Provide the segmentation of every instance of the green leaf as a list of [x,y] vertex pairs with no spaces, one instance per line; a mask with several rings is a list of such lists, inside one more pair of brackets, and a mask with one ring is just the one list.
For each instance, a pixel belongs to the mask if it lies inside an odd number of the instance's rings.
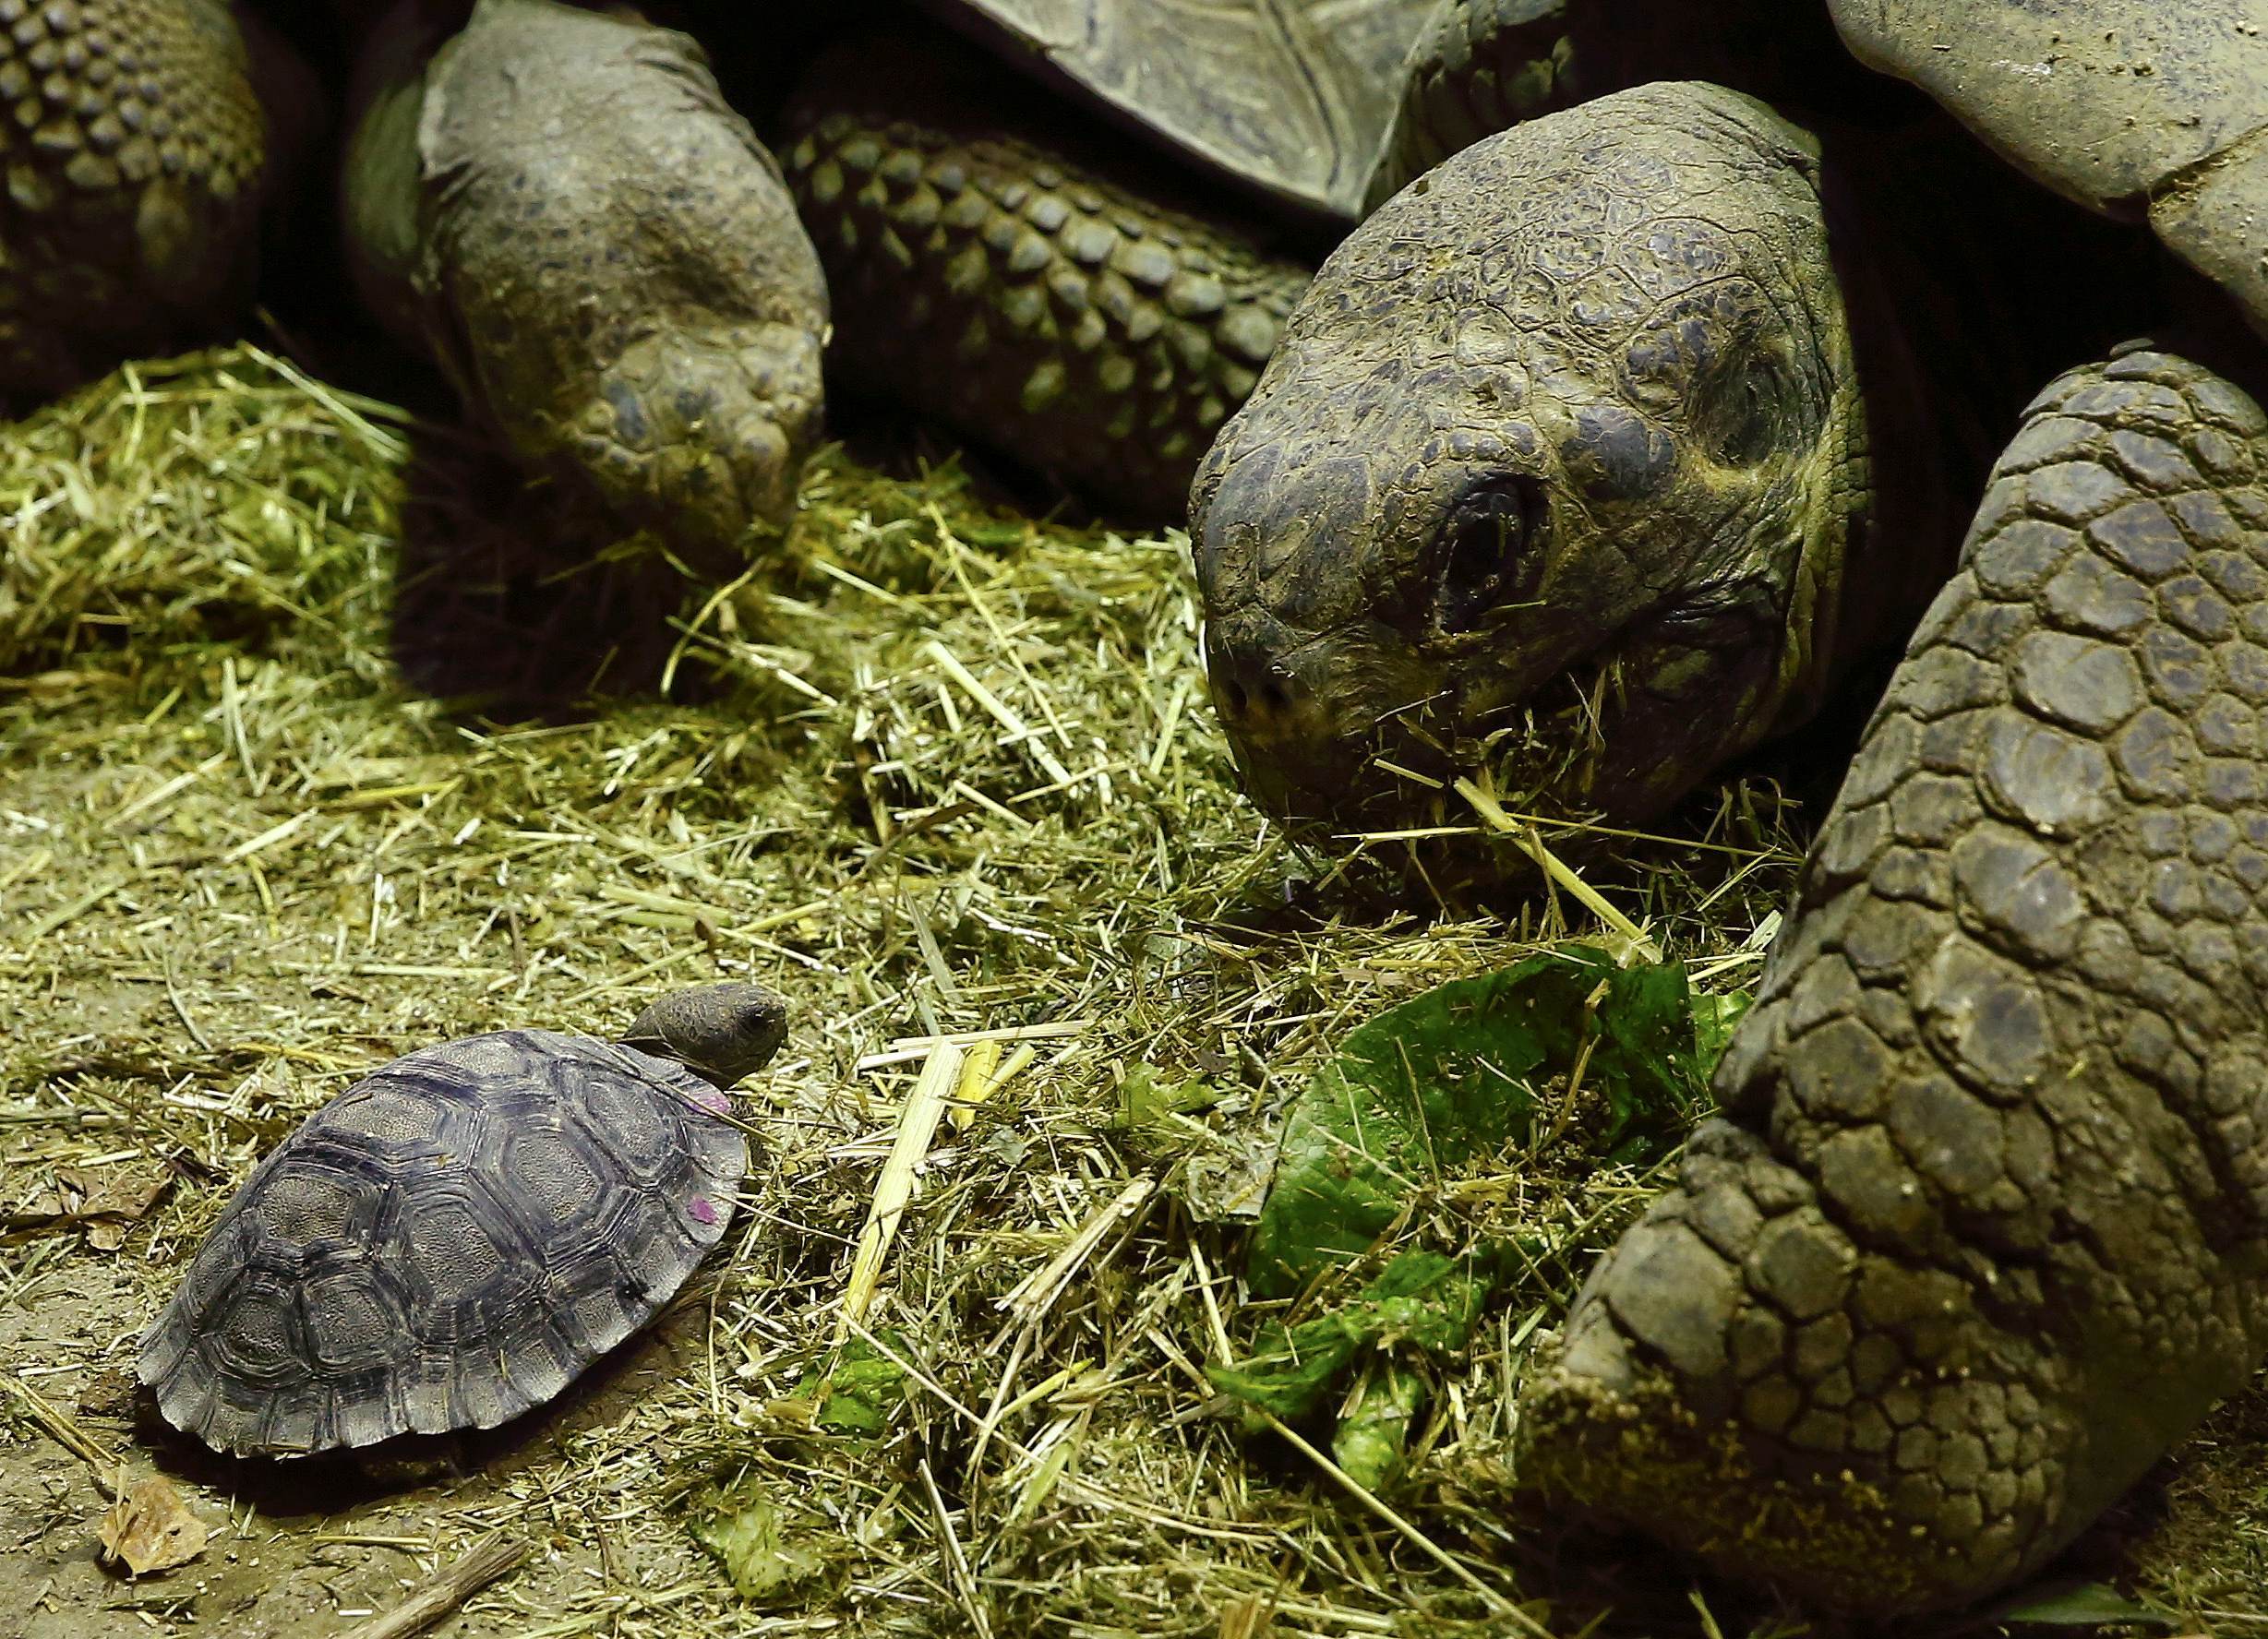
[[1171,1082],[1148,1064],[1137,1064],[1126,1072],[1121,1085],[1121,1121],[1126,1128],[1138,1130],[1164,1120],[1170,1115],[1183,1115],[1207,1108],[1220,1101],[1220,1092],[1201,1077]]
[[890,1414],[905,1400],[904,1371],[896,1362],[860,1338],[850,1341],[828,1374],[808,1373],[796,1386],[793,1398],[820,1401],[812,1418],[813,1425],[835,1433],[878,1435],[886,1430]]
[[1745,990],[1722,994],[1702,994],[1692,997],[1693,1030],[1695,1044],[1695,1064],[1702,1082],[1707,1083],[1739,1022],[1753,1003],[1753,996]]
[[1397,1255],[1357,1296],[1332,1310],[1288,1328],[1277,1322],[1263,1322],[1251,1358],[1237,1366],[1214,1365],[1208,1374],[1219,1389],[1289,1421],[1314,1410],[1361,1350],[1407,1349],[1444,1357],[1466,1346],[1494,1282],[1494,1271],[1470,1260],[1456,1260],[1415,1247]]
[[[1592,946],[1567,945],[1493,974],[1436,987],[1354,1029],[1294,1104],[1248,1254],[1247,1280],[1262,1298],[1293,1296],[1319,1276],[1365,1259],[1416,1201],[1454,1175],[1494,1167],[1506,1147],[1530,1138],[1539,1088],[1579,1073],[1586,1101],[1580,1130],[1566,1136],[1608,1161],[1643,1160],[1667,1152],[1704,1107],[1708,1077],[1748,998],[1693,997],[1681,964],[1622,966]],[[1249,1359],[1210,1370],[1221,1390],[1286,1421],[1312,1415],[1358,1363],[1367,1374],[1334,1439],[1340,1466],[1372,1487],[1398,1472],[1409,1427],[1424,1407],[1424,1382],[1412,1357],[1446,1357],[1464,1347],[1499,1274],[1500,1250],[1486,1247],[1458,1261],[1412,1246],[1399,1250],[1359,1294],[1300,1323],[1263,1322]]]
[[1665,1152],[1697,1115],[1733,1010],[1712,1002],[1703,1018],[1678,963],[1623,968],[1596,948],[1570,944],[1493,974],[1442,985],[1354,1029],[1295,1104],[1287,1122],[1275,1180],[1251,1244],[1247,1278],[1263,1297],[1290,1295],[1317,1274],[1364,1256],[1415,1195],[1528,1138],[1538,1087],[1582,1064],[1583,1085],[1605,1106],[1587,1136],[1607,1160],[1641,1160]]
[[1332,1323],[1336,1317],[1326,1317],[1325,1322],[1310,1322],[1290,1330],[1273,1321],[1263,1323],[1252,1356],[1241,1365],[1211,1364],[1207,1375],[1219,1390],[1287,1420],[1302,1418],[1313,1409],[1352,1359],[1360,1338]]
[[1342,1469],[1365,1489],[1377,1491],[1400,1473],[1411,1427],[1423,1410],[1429,1393],[1425,1378],[1414,1369],[1391,1361],[1374,1361],[1365,1370],[1356,1391],[1342,1412],[1333,1437],[1333,1456]]
[[790,1537],[783,1525],[777,1509],[761,1485],[744,1474],[734,1482],[711,1485],[695,1498],[689,1527],[693,1537],[720,1562],[742,1597],[764,1601],[788,1592],[824,1571],[823,1555]]
[[1978,1616],[1976,1626],[2029,1625],[2087,1627],[2116,1624],[2169,1627],[2178,1623],[2171,1614],[2134,1602],[2108,1584],[2065,1582],[2037,1584],[2017,1591]]

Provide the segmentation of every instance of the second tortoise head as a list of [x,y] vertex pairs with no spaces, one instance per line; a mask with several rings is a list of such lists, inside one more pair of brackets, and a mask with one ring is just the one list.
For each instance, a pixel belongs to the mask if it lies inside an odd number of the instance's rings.
[[1863,486],[1864,435],[1847,324],[1828,254],[1815,146],[1758,102],[1710,85],[1643,86],[1501,134],[1446,162],[1375,213],[1325,264],[1249,403],[1225,427],[1197,479],[1192,505],[1213,693],[1254,794],[1277,811],[1368,829],[1422,820],[1445,776],[1488,772],[1498,789],[1548,804],[1643,818],[1805,704],[1821,678],[1843,536]]

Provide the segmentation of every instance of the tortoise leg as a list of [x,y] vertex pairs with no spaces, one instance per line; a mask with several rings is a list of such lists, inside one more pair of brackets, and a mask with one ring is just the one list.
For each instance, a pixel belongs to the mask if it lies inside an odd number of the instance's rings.
[[73,6],[12,6],[0,30],[0,103],[11,115],[0,146],[0,410],[18,411],[108,369],[126,357],[177,344],[230,320],[249,293],[258,202],[270,165],[270,133],[252,52],[224,0],[82,0]]
[[1812,1603],[1882,1614],[1961,1604],[2025,1573],[2062,1547],[2254,1369],[2268,1345],[2268,770],[2257,716],[2268,694],[2268,423],[2246,395],[2182,358],[2136,349],[2062,377],[2036,401],[2000,461],[1955,574],[1914,641],[1806,865],[1794,910],[1716,1083],[1723,1112],[1695,1133],[1679,1179],[1601,1262],[1531,1376],[1524,1398],[1520,1477]]
[[1045,473],[1090,499],[1143,521],[1181,519],[1195,468],[1221,422],[1245,400],[1311,270],[1266,252],[1254,240],[1175,200],[1176,185],[1147,168],[1112,162],[1002,114],[1002,106],[1027,106],[1044,95],[942,36],[914,50],[899,40],[880,52],[831,54],[798,89],[783,152],[790,183],[825,267],[837,322],[829,362],[855,389],[901,404]]
[[549,0],[482,0],[463,30],[427,55],[414,5],[389,19],[361,72],[368,89],[346,162],[344,208],[360,277],[374,305],[434,353],[464,394],[528,463],[582,484],[625,520],[656,528],[681,545],[729,561],[752,524],[780,525],[793,508],[797,473],[821,421],[820,348],[828,313],[822,276],[772,157],[724,101],[696,44],[627,12],[587,12]]

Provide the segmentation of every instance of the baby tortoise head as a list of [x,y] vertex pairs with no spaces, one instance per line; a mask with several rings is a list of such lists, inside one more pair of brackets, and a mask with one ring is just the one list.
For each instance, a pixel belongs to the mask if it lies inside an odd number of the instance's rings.
[[1828,253],[1814,144],[1758,102],[1710,85],[1662,83],[1607,97],[1488,138],[1417,180],[1358,230],[1324,266],[1248,404],[1222,429],[1191,499],[1212,691],[1251,792],[1277,812],[1370,831],[1459,817],[1445,789],[1459,775],[1484,774],[1505,800],[1636,820],[1662,808],[1719,764],[1813,708],[1830,646],[1844,544],[1864,492],[1864,431],[1846,318]]
[[786,1037],[787,1003],[765,986],[745,983],[718,983],[679,989],[661,997],[642,1011],[618,1039],[625,1045],[682,1064],[724,1090],[762,1068],[773,1058]]

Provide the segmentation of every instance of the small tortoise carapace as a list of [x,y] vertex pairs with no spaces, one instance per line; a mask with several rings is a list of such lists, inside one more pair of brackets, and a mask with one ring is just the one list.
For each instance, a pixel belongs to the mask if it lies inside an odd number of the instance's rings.
[[222,1214],[174,1297],[141,1340],[138,1370],[167,1421],[221,1452],[283,1456],[368,1446],[398,1435],[493,1427],[544,1403],[656,1312],[724,1235],[750,1153],[724,1089],[767,1060],[784,1039],[786,1006],[762,986],[723,983],[676,992],[645,1010],[619,1042],[530,1029],[496,1032],[423,1049],[386,1064],[321,1107],[263,1162]]

